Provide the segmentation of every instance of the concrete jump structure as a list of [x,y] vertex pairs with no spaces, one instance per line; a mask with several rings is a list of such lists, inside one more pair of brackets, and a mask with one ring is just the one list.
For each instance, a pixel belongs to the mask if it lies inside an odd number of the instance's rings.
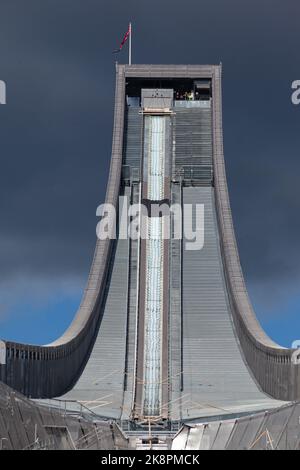
[[[45,346],[36,346],[5,341],[0,342],[0,380],[29,398],[42,399],[58,397],[63,400],[75,400],[92,407],[101,417],[136,424],[150,421],[160,426],[202,421],[206,419],[226,419],[276,409],[300,399],[300,366],[291,360],[294,350],[278,346],[264,332],[258,322],[249,300],[240,264],[233,226],[227,186],[223,152],[221,81],[221,65],[117,65],[112,153],[109,177],[105,202],[118,207],[119,195],[130,204],[142,202],[150,205],[161,200],[167,204],[199,204],[204,206],[204,244],[201,250],[187,250],[187,239],[163,239],[162,234],[167,223],[173,232],[175,222],[164,217],[147,216],[145,225],[151,240],[123,239],[97,241],[89,278],[80,307],[71,325],[59,339]],[[195,214],[186,214],[190,222],[195,224]]]

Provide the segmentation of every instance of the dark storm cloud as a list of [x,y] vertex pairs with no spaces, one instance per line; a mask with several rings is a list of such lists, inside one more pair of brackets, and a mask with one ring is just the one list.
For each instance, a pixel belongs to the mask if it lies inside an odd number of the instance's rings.
[[[300,41],[299,19],[300,5],[298,0],[260,0],[152,1],[42,0],[0,0],[0,79],[7,81],[7,106],[0,106],[1,169],[0,174],[0,280],[4,282],[22,273],[32,277],[85,276],[89,267],[95,239],[95,208],[104,198],[110,154],[114,84],[114,58],[111,51],[117,47],[130,18],[133,22],[133,58],[138,63],[223,63],[224,122],[225,154],[235,225],[244,269],[250,282],[282,282],[288,284],[300,274],[300,190],[299,135],[300,107],[291,106],[290,98],[292,81],[300,78],[298,45]],[[126,61],[126,51],[119,58]]]

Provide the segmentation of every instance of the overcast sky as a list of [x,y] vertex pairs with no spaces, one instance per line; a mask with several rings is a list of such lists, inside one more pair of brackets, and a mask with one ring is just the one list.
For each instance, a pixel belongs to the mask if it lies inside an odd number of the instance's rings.
[[[259,318],[272,337],[289,347],[292,340],[300,338],[300,107],[291,104],[291,82],[300,78],[299,41],[300,0],[192,0],[178,1],[110,0],[0,0],[0,79],[7,83],[7,105],[0,108],[0,337],[33,342],[48,342],[62,332],[74,314],[86,280],[94,248],[97,205],[103,201],[110,157],[115,66],[112,51],[119,45],[130,19],[133,24],[133,63],[223,63],[223,106],[225,153],[230,194],[241,259],[249,290]],[[125,47],[117,59],[126,63],[127,51]]]

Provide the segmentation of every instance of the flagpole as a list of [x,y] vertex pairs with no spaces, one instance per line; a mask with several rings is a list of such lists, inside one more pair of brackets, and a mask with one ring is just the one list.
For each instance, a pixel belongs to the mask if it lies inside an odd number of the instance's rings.
[[130,66],[131,64],[131,30],[132,32],[131,21],[129,24],[129,62],[128,60],[129,64]]

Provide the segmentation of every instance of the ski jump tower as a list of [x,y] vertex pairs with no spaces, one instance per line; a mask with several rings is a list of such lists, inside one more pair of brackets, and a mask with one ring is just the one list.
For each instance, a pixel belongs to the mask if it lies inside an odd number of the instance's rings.
[[150,209],[142,223],[149,238],[124,238],[97,240],[95,252],[88,281],[79,310],[70,326],[62,336],[50,345],[38,346],[4,341],[0,343],[0,377],[2,381],[31,398],[61,397],[95,405],[101,415],[115,419],[175,421],[208,416],[249,413],[279,406],[282,401],[292,401],[300,398],[300,367],[294,351],[275,344],[260,327],[249,301],[240,265],[230,209],[223,154],[221,80],[221,67],[213,65],[117,65],[112,152],[106,202],[121,210],[123,204],[142,204],[149,209],[155,204],[162,203],[167,207],[177,203],[184,211],[179,223],[184,234],[184,221],[198,225],[194,211],[185,211],[186,205],[200,205],[204,212],[204,243],[200,250],[189,250],[186,238],[164,237],[165,229],[175,232],[175,218],[160,214],[152,215]]

